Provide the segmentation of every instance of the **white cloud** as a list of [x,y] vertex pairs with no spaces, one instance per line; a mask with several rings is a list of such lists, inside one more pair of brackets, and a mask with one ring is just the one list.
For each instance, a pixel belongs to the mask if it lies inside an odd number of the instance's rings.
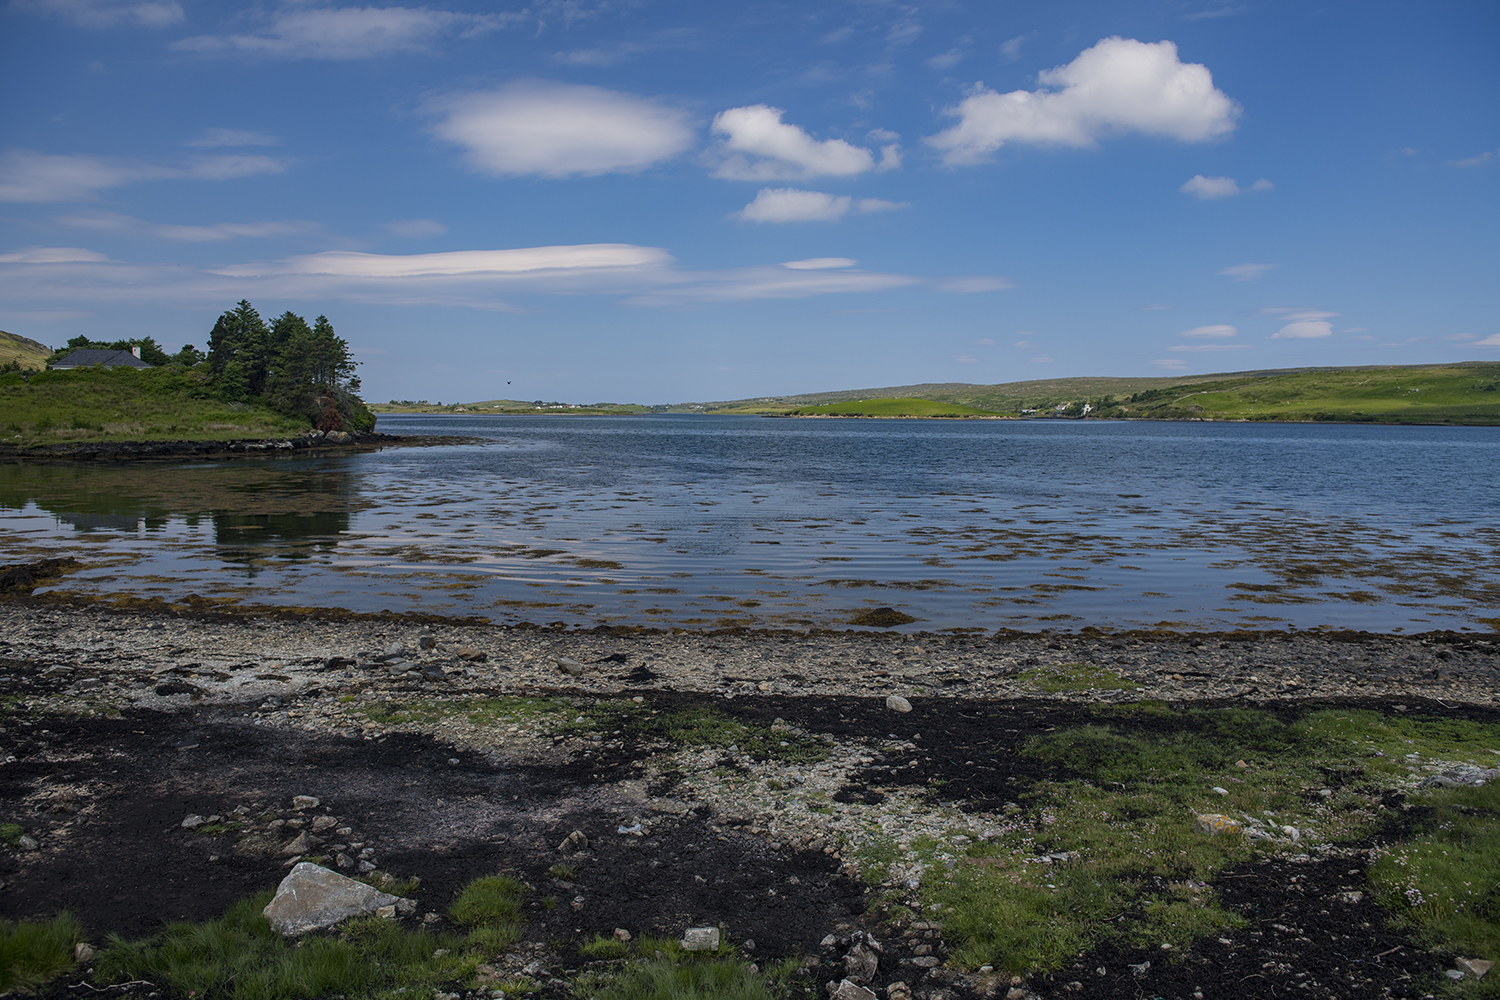
[[1189,194],[1201,200],[1210,200],[1231,197],[1240,193],[1237,181],[1228,177],[1207,177],[1203,175],[1196,175],[1180,186],[1179,191]]
[[1235,337],[1239,332],[1234,326],[1222,325],[1210,325],[1197,327],[1180,332],[1177,336],[1197,338],[1211,338],[1218,339]]
[[1189,367],[1187,363],[1180,359],[1157,359],[1150,362],[1153,366],[1168,370],[1187,370]]
[[429,109],[443,117],[432,127],[435,134],[466,149],[465,160],[476,171],[498,176],[534,174],[551,177],[640,171],[659,161],[677,156],[693,144],[694,136],[683,111],[650,99],[590,86],[559,85],[532,81],[512,84],[496,90],[449,95],[430,104]]
[[950,69],[960,63],[967,57],[967,53],[961,48],[955,48],[928,58],[925,62],[928,67],[940,71]]
[[1164,304],[1151,304],[1139,308],[1142,311],[1157,311],[1168,310],[1174,308],[1173,306]]
[[1290,323],[1272,335],[1272,339],[1316,339],[1331,336],[1333,332],[1331,324],[1324,320],[1299,320]]
[[999,50],[1006,62],[1013,62],[1020,58],[1023,47],[1029,36],[1021,35],[1010,39],[1000,45]]
[[1208,141],[1232,131],[1240,111],[1238,104],[1213,86],[1211,74],[1205,66],[1180,62],[1175,44],[1167,40],[1153,44],[1111,36],[1081,53],[1073,62],[1039,73],[1042,89],[1001,94],[977,84],[959,105],[945,113],[960,119],[959,124],[924,141],[942,152],[945,164],[961,165],[981,162],[1007,142],[1080,147],[1093,146],[1101,136],[1133,132],[1165,136],[1185,142]]
[[444,36],[469,37],[504,27],[522,17],[518,14],[468,14],[424,8],[386,7],[290,7],[278,12],[264,30],[258,34],[193,36],[173,43],[172,49],[203,54],[237,53],[266,58],[346,60],[369,58],[400,52],[424,51]]
[[146,27],[163,27],[183,21],[185,15],[182,6],[174,0],[12,0],[11,9],[43,15],[62,17],[81,27],[98,29],[130,24]]
[[1474,341],[1470,346],[1485,347],[1493,347],[1500,348],[1500,333],[1496,333],[1477,341]]
[[860,199],[792,188],[763,188],[753,201],[729,217],[752,222],[784,223],[814,221],[837,221],[851,211],[862,214],[892,210],[908,207],[907,203],[898,203],[877,199]]
[[1257,311],[1256,315],[1271,316],[1276,316],[1286,320],[1323,320],[1337,317],[1341,314],[1336,312],[1298,307],[1266,307]]
[[816,140],[798,126],[782,122],[783,110],[762,104],[729,109],[718,114],[713,121],[711,131],[724,137],[716,154],[722,158],[714,173],[715,177],[736,180],[802,179],[821,176],[852,176],[873,170],[893,169],[900,166],[900,147],[894,144],[884,146],[878,163],[871,149],[854,145],[840,139]]
[[282,140],[277,137],[252,131],[221,128],[210,128],[202,136],[185,144],[192,147],[232,147],[280,145]]
[[78,262],[100,262],[108,260],[105,255],[82,248],[60,247],[58,248],[33,248],[7,254],[0,255],[0,263],[48,264]]
[[1223,268],[1217,274],[1229,277],[1233,280],[1239,282],[1256,280],[1278,265],[1270,263],[1244,263]]
[[318,223],[302,220],[271,220],[248,223],[221,223],[195,226],[152,223],[119,213],[97,212],[58,217],[57,221],[64,225],[98,231],[138,233],[163,239],[191,242],[215,242],[241,238],[264,238],[310,236],[322,231]]
[[1195,175],[1182,185],[1179,190],[1201,200],[1213,200],[1226,198],[1248,192],[1260,192],[1273,190],[1274,186],[1269,180],[1261,179],[1253,183],[1249,188],[1241,189],[1236,181],[1229,177],[1207,177],[1203,175]]
[[286,169],[288,161],[257,155],[230,155],[198,158],[182,166],[169,167],[88,155],[51,155],[23,149],[13,149],[0,156],[0,201],[19,202],[70,201],[90,198],[105,189],[143,180],[186,179],[224,180],[264,173],[279,173]]
[[985,337],[974,339],[974,344],[981,346],[995,346],[996,342],[994,339]]
[[1055,359],[1050,356],[1043,355],[1041,356],[1033,357],[1028,360],[1032,363],[1053,363]]
[[419,218],[417,219],[399,220],[387,223],[384,227],[388,232],[401,237],[413,239],[420,239],[434,237],[445,233],[449,230],[446,225],[431,219]]
[[852,267],[858,263],[855,259],[840,257],[826,257],[784,262],[780,266],[796,270],[817,270]]
[[1490,163],[1500,158],[1500,150],[1495,151],[1486,151],[1475,156],[1448,161],[1449,165],[1460,168],[1476,167]]
[[1249,349],[1251,345],[1243,344],[1195,344],[1191,345],[1175,345],[1167,349],[1176,352],[1216,352]]
[[953,360],[958,363],[967,364],[977,363],[979,359],[967,354],[964,354],[955,356]]
[[508,295],[613,295],[632,306],[678,308],[765,299],[807,298],[825,295],[869,295],[894,289],[923,287],[940,292],[949,290],[947,279],[856,270],[849,258],[828,258],[725,270],[694,271],[681,268],[666,250],[627,244],[595,244],[395,255],[335,251],[238,264],[204,270],[165,264],[130,264],[106,260],[101,254],[78,248],[41,248],[0,256],[0,299],[14,309],[108,307],[128,302],[204,307],[241,297],[320,302],[337,299],[396,306],[439,306],[518,311]]

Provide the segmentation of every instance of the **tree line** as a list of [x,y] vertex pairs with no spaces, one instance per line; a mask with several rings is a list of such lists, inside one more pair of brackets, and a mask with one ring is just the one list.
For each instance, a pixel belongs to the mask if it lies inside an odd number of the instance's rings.
[[204,395],[230,402],[261,403],[288,415],[305,415],[321,430],[369,430],[376,421],[359,396],[361,386],[347,342],[336,334],[326,316],[319,315],[312,324],[289,310],[267,323],[247,300],[243,300],[218,318],[209,334],[206,353],[189,344],[170,355],[151,337],[102,342],[76,336],[52,356],[51,364],[80,348],[127,350],[138,346],[141,359],[151,365],[175,367],[193,373]]

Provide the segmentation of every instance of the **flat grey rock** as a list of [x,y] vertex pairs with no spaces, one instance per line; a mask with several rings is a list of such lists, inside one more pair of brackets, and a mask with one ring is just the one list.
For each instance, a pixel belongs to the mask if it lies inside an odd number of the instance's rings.
[[281,882],[274,897],[263,911],[273,928],[283,935],[294,936],[329,927],[351,917],[374,914],[383,907],[394,906],[399,902],[399,898],[315,864],[303,862],[297,864]]

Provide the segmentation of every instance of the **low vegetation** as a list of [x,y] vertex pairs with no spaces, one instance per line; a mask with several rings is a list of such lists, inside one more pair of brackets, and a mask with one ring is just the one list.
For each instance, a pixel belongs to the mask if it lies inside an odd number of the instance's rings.
[[[177,354],[169,356],[151,337],[101,343],[77,336],[45,360],[56,364],[77,348],[137,349],[150,368],[98,367],[37,371],[16,362],[0,365],[0,439],[23,446],[84,441],[214,440],[293,435],[310,429],[360,431],[373,429],[375,419],[359,397],[360,383],[347,345],[322,315],[311,325],[290,310],[267,324],[246,300],[220,317],[209,335],[207,354],[185,344]],[[0,354],[10,342],[0,340]]]
[[70,915],[65,912],[48,921],[26,921],[0,926],[0,993],[31,992],[74,965],[76,944],[82,939],[82,929]]
[[53,353],[51,349],[36,341],[0,330],[0,371],[42,370]]
[[[1098,707],[1094,723],[1035,738],[1023,753],[1054,772],[1023,795],[1004,826],[956,851],[951,844],[917,844],[931,864],[921,892],[924,905],[941,911],[954,965],[970,969],[988,965],[1014,972],[1048,971],[1099,944],[1184,949],[1200,937],[1242,925],[1242,917],[1221,907],[1212,883],[1219,872],[1264,850],[1314,853],[1375,836],[1391,817],[1381,808],[1385,790],[1408,785],[1415,762],[1493,766],[1500,727],[1431,717],[1390,717],[1367,711],[1322,710],[1287,721],[1257,709],[1176,710],[1156,703]],[[1391,848],[1370,873],[1384,901],[1434,945],[1474,955],[1500,954],[1500,789],[1489,787],[1408,791],[1412,800],[1432,811],[1416,836]],[[1215,835],[1195,829],[1194,815],[1223,814],[1264,840],[1236,833]]]
[[786,416],[825,416],[898,418],[903,417],[953,418],[999,416],[1003,414],[975,407],[916,398],[876,398],[803,407],[787,411]]

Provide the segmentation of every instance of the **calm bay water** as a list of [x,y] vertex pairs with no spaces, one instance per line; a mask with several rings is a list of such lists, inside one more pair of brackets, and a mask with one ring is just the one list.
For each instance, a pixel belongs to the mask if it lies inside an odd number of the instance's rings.
[[0,543],[16,558],[67,552],[87,565],[54,589],[181,599],[187,595],[275,604],[482,615],[497,621],[840,627],[860,611],[885,605],[916,617],[910,629],[1132,627],[1347,627],[1381,631],[1495,627],[1500,621],[1500,433],[1493,429],[1065,421],[890,421],[661,415],[646,417],[384,417],[379,428],[389,433],[464,435],[469,443],[338,456],[238,459],[216,463],[0,466]]

